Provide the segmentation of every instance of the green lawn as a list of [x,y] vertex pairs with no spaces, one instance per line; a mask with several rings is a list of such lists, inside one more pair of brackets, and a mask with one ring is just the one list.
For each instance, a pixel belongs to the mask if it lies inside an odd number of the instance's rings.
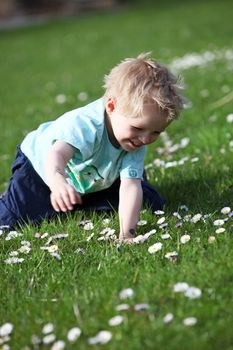
[[[53,343],[48,344],[32,345],[35,334],[43,340],[42,328],[46,323],[53,322],[56,338],[64,341],[67,349],[109,349],[113,350],[168,349],[232,350],[233,299],[232,216],[220,212],[223,207],[233,207],[233,123],[227,122],[227,116],[233,114],[232,102],[233,70],[233,39],[232,16],[233,5],[231,1],[167,1],[157,5],[152,1],[147,1],[144,6],[126,7],[110,13],[88,14],[28,27],[0,32],[0,113],[1,136],[0,159],[1,163],[0,180],[0,191],[4,190],[10,174],[10,166],[15,154],[15,149],[25,135],[41,123],[55,118],[64,112],[100,97],[103,92],[101,87],[104,74],[123,58],[135,56],[141,52],[152,51],[154,57],[174,68],[174,60],[192,54],[188,61],[191,66],[184,68],[184,62],[176,72],[184,77],[186,94],[192,105],[183,112],[181,118],[173,123],[157,143],[148,148],[146,163],[149,178],[167,200],[164,217],[167,226],[162,228],[157,222],[160,217],[146,209],[141,215],[141,219],[146,221],[145,226],[138,226],[137,234],[144,234],[154,229],[158,231],[142,244],[117,246],[114,242],[97,241],[104,227],[103,216],[94,214],[66,215],[63,219],[44,223],[38,228],[30,226],[18,229],[24,235],[6,241],[6,234],[0,235],[0,327],[7,322],[12,323],[14,327],[9,340],[0,338],[0,349],[7,349],[6,344],[12,349],[50,349]],[[189,299],[183,292],[175,293],[172,288],[178,282],[185,282],[200,289],[202,293],[199,298]],[[31,250],[27,254],[20,251],[18,257],[25,260],[17,264],[5,264],[11,252],[20,249],[23,240],[29,241]],[[112,338],[107,345],[90,345],[87,340],[102,330],[111,331]],[[48,245],[57,244],[60,260],[41,248],[45,245],[49,237],[59,233],[67,233],[68,237],[54,240]],[[74,327],[79,327],[83,333],[73,345],[67,339],[67,332]],[[118,293],[125,288],[132,288],[134,295],[129,299],[121,300]],[[123,315],[123,323],[114,327],[107,323],[115,315]],[[118,231],[118,215],[113,213],[107,226]],[[223,233],[216,233],[214,222],[218,219],[226,219],[220,227],[226,228]],[[163,244],[162,249],[154,254],[148,252],[148,247],[159,242]],[[93,229],[87,232],[79,222],[84,219],[92,221]],[[182,321],[188,317],[195,317],[197,321],[193,326],[185,326]],[[165,253],[173,251],[178,253],[177,259],[171,261],[165,258]],[[116,306],[125,302],[130,306],[127,311],[117,311]],[[135,304],[148,303],[148,308],[140,311],[135,310]],[[171,312],[174,317],[169,324],[164,322],[164,316]],[[185,245],[180,242],[180,237],[186,234],[191,238]],[[81,91],[87,93],[87,99],[84,103],[78,97]],[[184,148],[180,147],[183,138],[188,138],[189,142]],[[198,213],[202,215],[198,223],[191,219]],[[34,233],[49,234],[44,238],[36,238]],[[165,240],[160,236],[168,232],[171,237]],[[210,236],[217,238],[212,244],[208,241]],[[174,217],[173,212],[178,212],[181,218]],[[58,103],[59,96],[64,99],[64,103]],[[188,211],[181,209],[186,204]],[[93,238],[86,240],[93,233]]]

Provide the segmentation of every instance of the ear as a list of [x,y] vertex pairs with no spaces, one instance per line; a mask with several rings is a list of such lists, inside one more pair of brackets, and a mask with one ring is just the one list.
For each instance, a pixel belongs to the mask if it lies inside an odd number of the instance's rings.
[[105,108],[106,108],[106,111],[108,115],[111,115],[114,111],[116,107],[116,103],[114,99],[111,97],[110,96],[107,100]]

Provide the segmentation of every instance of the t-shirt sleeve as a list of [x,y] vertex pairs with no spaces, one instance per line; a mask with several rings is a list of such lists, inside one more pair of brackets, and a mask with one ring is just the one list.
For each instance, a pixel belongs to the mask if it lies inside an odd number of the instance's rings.
[[120,177],[123,178],[130,178],[141,179],[143,178],[144,164],[144,160],[146,152],[146,147],[144,146],[133,152],[128,152],[123,159],[122,162],[120,170]]
[[101,131],[98,124],[87,116],[82,114],[77,115],[72,112],[68,112],[62,117],[56,120],[53,124],[53,130],[54,128],[52,144],[57,140],[61,140],[71,145],[81,153],[83,159],[87,159],[93,153],[95,146],[96,141]]

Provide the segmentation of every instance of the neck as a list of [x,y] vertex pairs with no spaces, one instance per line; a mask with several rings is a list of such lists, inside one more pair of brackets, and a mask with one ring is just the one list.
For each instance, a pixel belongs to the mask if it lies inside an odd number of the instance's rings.
[[110,118],[106,111],[105,112],[105,125],[107,130],[108,136],[109,139],[111,143],[114,147],[119,148],[120,146],[116,138],[115,137],[112,126]]

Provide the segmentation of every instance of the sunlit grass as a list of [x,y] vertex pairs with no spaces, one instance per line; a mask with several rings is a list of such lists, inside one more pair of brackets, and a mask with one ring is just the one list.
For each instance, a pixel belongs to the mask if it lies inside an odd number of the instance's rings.
[[[233,83],[232,74],[232,62],[221,58],[214,60],[205,66],[199,66],[180,71],[186,83],[186,95],[192,103],[192,107],[184,111],[180,119],[172,124],[168,130],[168,136],[174,146],[185,137],[189,138],[189,144],[173,153],[159,154],[157,148],[165,146],[165,139],[161,138],[158,143],[149,147],[146,161],[148,176],[167,200],[165,211],[167,228],[159,228],[158,216],[148,210],[142,212],[141,219],[146,221],[145,226],[138,226],[137,235],[143,235],[153,229],[158,231],[144,243],[130,246],[120,246],[110,241],[98,241],[103,225],[104,214],[78,213],[42,223],[41,227],[28,226],[18,229],[24,236],[6,241],[6,233],[0,236],[0,263],[1,285],[0,327],[6,322],[12,323],[14,328],[9,344],[12,349],[23,349],[26,345],[33,349],[31,337],[35,334],[43,339],[42,328],[48,321],[54,324],[56,337],[65,341],[67,349],[91,349],[87,339],[94,336],[101,330],[112,331],[112,339],[105,347],[111,349],[180,349],[232,349],[233,338],[232,333],[232,217],[220,212],[221,208],[228,206],[233,210],[233,169],[232,165],[233,145],[233,124],[226,121],[226,116],[233,112],[231,102],[215,108],[213,104],[231,92]],[[0,97],[1,105],[0,190],[4,190],[10,174],[10,165],[14,157],[16,146],[28,132],[46,120],[52,120],[66,111],[98,98],[103,92],[101,87],[104,74],[124,57],[134,56],[143,51],[152,51],[155,57],[164,63],[171,64],[175,57],[181,57],[188,53],[233,49],[232,6],[230,1],[215,1],[195,2],[188,1],[145,6],[121,9],[107,14],[94,14],[57,21],[43,25],[0,32]],[[179,293],[173,293],[173,285],[178,282],[185,282],[202,290],[202,297],[192,300]],[[5,264],[11,252],[20,249],[22,240],[29,240],[31,251],[27,254],[19,253],[18,257],[25,258],[21,264]],[[55,240],[48,245],[57,244],[60,260],[40,248],[45,245],[49,237],[58,233],[68,233],[68,237]],[[67,339],[67,332],[76,325],[83,331],[80,337],[72,346]],[[166,162],[178,161],[186,157],[184,164],[168,167],[157,167],[153,161],[158,158]],[[213,220],[229,218],[224,224],[225,232],[217,235]],[[119,293],[123,288],[133,288],[134,294],[131,299],[120,300]],[[108,326],[109,319],[119,314],[125,317],[123,323],[114,327]],[[112,213],[108,227],[119,231],[117,213]],[[94,225],[93,230],[87,231],[79,224],[82,219],[91,220]],[[152,255],[148,251],[149,247],[158,242],[162,243],[162,249]],[[185,326],[182,321],[188,317],[196,317],[197,325]],[[177,251],[179,257],[171,261],[163,256],[168,252]],[[116,306],[122,303],[129,303],[129,311],[116,311]],[[147,303],[149,308],[142,311],[134,311],[137,303]],[[163,319],[169,313],[175,315],[171,323],[165,324]],[[86,92],[88,97],[84,103],[78,99],[79,92]],[[203,216],[196,224],[189,220],[199,213]],[[183,235],[190,235],[190,240],[184,244],[179,241]],[[56,103],[59,94],[65,95],[64,104]],[[167,231],[172,237],[165,240],[160,237]],[[47,232],[48,237],[36,238],[35,233],[42,235]],[[40,345],[40,349],[51,349],[51,345]],[[189,207],[187,212],[181,209],[181,204]],[[216,238],[213,243],[209,243],[209,235]],[[174,211],[181,215],[182,220],[173,215]],[[93,345],[92,349],[99,349],[103,345]],[[190,219],[184,220],[185,215],[190,215]],[[86,240],[94,232],[92,239]]]

